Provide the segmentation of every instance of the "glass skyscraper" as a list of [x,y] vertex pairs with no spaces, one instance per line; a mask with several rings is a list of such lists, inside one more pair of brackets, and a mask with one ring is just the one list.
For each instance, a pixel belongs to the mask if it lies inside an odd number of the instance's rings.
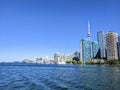
[[106,58],[106,41],[105,37],[104,32],[100,31],[98,33],[97,31],[97,36],[99,47],[100,53],[100,57],[101,59]]
[[97,56],[99,46],[98,42],[92,42],[92,58],[96,58],[96,54]]
[[90,40],[88,39],[82,39],[80,43],[80,61],[81,59],[82,63],[84,63],[88,60],[91,60],[92,56],[92,53],[91,48],[92,50],[91,45],[92,45]]

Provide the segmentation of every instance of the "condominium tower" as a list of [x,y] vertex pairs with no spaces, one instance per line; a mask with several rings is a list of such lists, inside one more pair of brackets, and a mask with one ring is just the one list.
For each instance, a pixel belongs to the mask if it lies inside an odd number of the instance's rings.
[[81,62],[85,63],[87,60],[91,60],[92,56],[92,53],[91,48],[92,50],[91,45],[91,41],[88,39],[82,39],[80,43],[80,58]]
[[120,60],[120,37],[119,35],[118,42],[118,48],[119,56],[118,56]]
[[106,35],[106,41],[107,55],[107,59],[109,60],[118,59],[118,34],[113,32],[108,32]]
[[100,53],[100,57],[101,59],[106,58],[106,44],[105,40],[106,42],[104,32],[100,31],[98,32],[97,33],[97,38],[99,46]]
[[99,46],[98,42],[94,42],[96,41],[92,42],[92,58],[96,58],[98,56],[96,56],[98,53]]

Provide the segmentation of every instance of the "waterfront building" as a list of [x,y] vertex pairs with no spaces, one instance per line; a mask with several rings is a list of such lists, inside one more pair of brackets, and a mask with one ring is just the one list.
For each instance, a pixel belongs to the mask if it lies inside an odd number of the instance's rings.
[[53,64],[54,62],[53,58],[46,56],[43,61],[44,64]]
[[91,45],[92,45],[90,40],[88,39],[82,39],[80,43],[80,59],[82,63],[84,63],[89,60],[91,60],[92,56],[92,50]]
[[64,54],[63,57],[66,63],[67,60],[68,61],[72,60],[74,56],[74,54],[72,53],[70,54]]
[[120,60],[120,35],[118,38],[118,48],[119,56],[118,54]]
[[54,56],[54,60],[56,64],[61,63],[60,56],[60,54],[59,53],[55,53]]
[[98,42],[94,42],[96,41],[92,42],[92,58],[96,58],[96,56],[98,52],[99,46]]
[[118,34],[113,32],[108,32],[106,35],[106,45],[107,55],[107,59],[110,60],[118,59]]
[[24,63],[33,63],[35,62],[29,59],[25,59],[21,62]]
[[90,24],[88,19],[88,32],[87,37],[89,38],[85,39],[82,39],[80,42],[80,59],[82,63],[84,63],[89,60],[91,60],[92,56],[92,44],[90,40],[91,35],[90,32]]
[[54,56],[54,62],[57,64],[66,64],[66,61],[69,61],[73,59],[74,55],[75,54],[63,54],[55,53]]
[[76,57],[80,59],[80,52],[76,51],[74,53],[74,57]]
[[43,63],[43,59],[41,58],[37,58],[33,61],[36,63]]
[[100,54],[100,58],[102,59],[106,58],[106,41],[105,43],[106,39],[105,41],[105,36],[104,32],[100,31],[98,32],[97,33],[97,38],[99,46]]

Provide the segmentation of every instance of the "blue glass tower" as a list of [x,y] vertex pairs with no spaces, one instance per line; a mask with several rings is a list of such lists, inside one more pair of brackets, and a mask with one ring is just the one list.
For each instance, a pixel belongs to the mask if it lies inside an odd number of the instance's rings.
[[88,39],[82,39],[80,43],[80,60],[84,63],[89,60],[91,60],[92,56],[92,55],[91,48],[92,50],[91,45],[92,45],[90,40]]
[[100,53],[100,57],[101,59],[106,58],[106,42],[104,41],[106,41],[105,37],[104,32],[100,31],[98,33],[97,31],[97,36],[99,47]]
[[99,46],[98,42],[92,42],[92,58],[95,58],[98,52]]

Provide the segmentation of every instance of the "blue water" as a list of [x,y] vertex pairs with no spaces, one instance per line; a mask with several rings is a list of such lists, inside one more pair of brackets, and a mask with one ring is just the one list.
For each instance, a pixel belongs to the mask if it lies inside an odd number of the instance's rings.
[[120,90],[120,69],[119,67],[115,67],[97,66],[88,66],[70,65],[30,65],[17,65],[11,64],[13,65],[9,65],[5,64],[7,65],[0,65],[0,90]]

